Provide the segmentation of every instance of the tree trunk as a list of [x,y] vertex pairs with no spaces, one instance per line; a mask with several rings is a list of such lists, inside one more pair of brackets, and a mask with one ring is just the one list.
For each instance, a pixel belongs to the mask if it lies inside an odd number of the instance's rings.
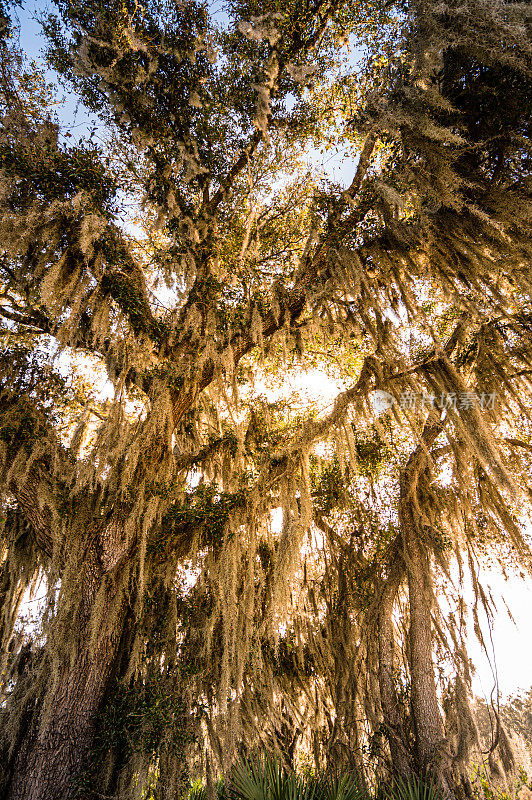
[[[16,759],[12,778],[6,800],[66,800],[74,795],[80,779],[88,766],[95,733],[95,716],[100,709],[110,682],[114,676],[114,668],[126,615],[126,602],[118,598],[118,607],[111,613],[112,606],[117,602],[117,581],[103,571],[93,553],[83,562],[82,595],[81,612],[77,620],[78,630],[72,632],[72,643],[64,642],[60,650],[54,640],[57,630],[51,630],[46,646],[56,651],[51,657],[60,661],[53,669],[51,687],[42,687],[46,695],[40,718],[34,722],[35,733],[27,739]],[[91,634],[91,623],[93,615],[98,612],[101,621],[98,632]],[[63,609],[59,608],[56,620],[61,619],[64,625]],[[62,591],[63,602],[69,593]]]
[[394,633],[392,619],[393,605],[397,589],[397,582],[389,577],[380,602],[378,621],[379,674],[379,682],[380,696],[386,734],[389,745],[393,771],[403,780],[408,779],[412,772],[411,755],[409,751],[403,712],[396,688],[394,675],[396,667],[395,658]]
[[436,758],[444,740],[444,729],[438,702],[432,655],[431,608],[429,600],[430,592],[430,578],[428,574],[430,567],[427,556],[418,542],[410,538],[408,545],[409,566],[408,571],[408,581],[410,616],[409,641],[409,660],[412,688],[412,707],[416,736],[416,752],[421,769],[427,769]]
[[410,622],[408,648],[411,685],[411,707],[415,733],[415,749],[418,768],[422,775],[429,775],[436,779],[444,796],[448,798],[454,797],[448,748],[438,700],[432,652],[432,593],[431,560],[425,544],[421,539],[421,530],[417,523],[416,514],[409,490],[408,469],[401,482],[400,518],[408,580]]
[[428,472],[428,454],[431,446],[443,428],[443,420],[433,417],[426,422],[419,445],[410,457],[400,476],[399,519],[408,584],[410,620],[408,642],[408,651],[411,686],[411,708],[415,737],[415,752],[418,770],[421,776],[429,776],[437,781],[444,798],[454,798],[451,759],[438,700],[432,652],[432,609],[433,599],[431,554],[421,519],[421,508],[431,502],[430,479]]

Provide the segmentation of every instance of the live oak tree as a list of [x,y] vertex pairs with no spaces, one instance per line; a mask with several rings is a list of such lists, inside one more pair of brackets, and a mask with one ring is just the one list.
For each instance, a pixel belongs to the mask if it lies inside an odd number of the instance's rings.
[[[522,519],[529,502],[530,278],[530,20],[525,6],[488,0],[462,3],[231,3],[223,29],[202,3],[56,1],[57,13],[45,20],[49,61],[106,130],[105,148],[87,138],[68,145],[46,110],[47,89],[25,66],[2,8],[1,259],[4,349],[0,417],[4,520],[1,561],[4,793],[10,800],[141,793],[151,780],[160,796],[171,796],[207,748],[206,776],[229,767],[236,753],[261,741],[293,760],[298,738],[306,738],[317,762],[344,762],[364,771],[363,747],[387,740],[374,769],[433,774],[446,798],[471,792],[465,766],[476,735],[466,698],[471,669],[464,646],[465,608],[445,619],[434,586],[451,586],[450,560],[472,575],[477,605],[488,601],[476,578],[475,559],[495,547],[501,560],[530,566]],[[258,379],[334,356],[345,386],[329,409],[297,408],[259,398]],[[346,188],[324,184],[301,165],[305,148],[317,140],[358,150]],[[26,643],[15,625],[24,593],[43,574],[48,589],[40,636]],[[108,401],[91,395],[85,381],[64,385],[65,362],[75,375],[83,358],[113,387]],[[435,652],[448,653],[453,681],[442,704],[434,662]],[[377,417],[369,401],[375,389],[397,398],[389,412]],[[343,57],[348,42],[365,50],[361,65]],[[483,410],[474,393],[498,398]],[[274,509],[283,509],[280,526],[271,525]],[[427,398],[410,409],[407,397]]]

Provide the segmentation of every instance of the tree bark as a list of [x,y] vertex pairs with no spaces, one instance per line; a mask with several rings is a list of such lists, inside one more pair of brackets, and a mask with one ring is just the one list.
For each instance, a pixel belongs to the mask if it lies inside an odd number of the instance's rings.
[[397,589],[397,581],[390,575],[385,586],[380,603],[378,621],[379,675],[380,696],[386,734],[389,745],[393,771],[404,781],[412,774],[412,761],[408,746],[407,734],[404,723],[404,713],[397,693],[394,675],[396,669],[393,625],[392,620],[393,605]]
[[409,660],[412,694],[411,699],[416,738],[416,753],[421,770],[428,770],[435,761],[445,741],[443,723],[438,703],[433,661],[432,657],[431,604],[429,599],[431,594],[430,565],[427,554],[413,535],[408,532],[405,538],[409,561],[408,568],[408,584],[410,617],[409,638]]
[[[72,642],[60,649],[54,640],[57,630],[50,631],[50,641],[59,664],[52,669],[52,686],[42,688],[46,695],[40,717],[34,724],[34,735],[28,737],[17,756],[6,800],[65,800],[75,795],[78,781],[88,766],[95,733],[95,716],[100,709],[110,682],[113,678],[127,607],[123,599],[117,599],[117,581],[103,572],[94,553],[84,561],[82,576],[82,599],[77,631],[72,631]],[[94,613],[99,613],[100,626],[96,634],[91,631]],[[59,607],[57,619],[61,619],[63,609]],[[111,608],[116,601],[118,605],[111,614]],[[68,595],[62,592],[63,599]]]
[[431,556],[420,518],[420,509],[427,500],[420,489],[427,485],[428,450],[442,429],[442,423],[438,421],[426,424],[421,442],[410,458],[400,477],[399,517],[403,547],[403,555],[407,572],[410,618],[408,644],[409,665],[411,684],[411,707],[415,736],[415,754],[419,772],[436,780],[444,797],[453,798],[450,756],[438,699],[433,659],[432,616],[433,597]]

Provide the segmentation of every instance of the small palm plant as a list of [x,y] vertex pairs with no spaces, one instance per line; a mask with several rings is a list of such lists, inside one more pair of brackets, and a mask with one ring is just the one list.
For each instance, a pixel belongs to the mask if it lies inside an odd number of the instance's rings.
[[[279,761],[269,757],[259,758],[250,758],[243,757],[233,767],[230,778],[226,784],[221,783],[217,785],[218,800],[442,800],[441,792],[436,782],[429,778],[420,778],[413,774],[407,780],[395,780],[390,784],[378,787],[376,794],[372,797],[357,777],[349,772],[334,771],[316,776],[302,775],[286,770]],[[199,782],[191,787],[187,800],[207,800],[205,787]]]
[[400,779],[395,781],[392,787],[386,789],[384,793],[386,800],[442,800],[441,790],[433,778],[426,777],[421,778],[412,773],[407,779]]
[[368,800],[365,790],[352,774],[335,772],[315,778],[300,776],[283,768],[279,761],[270,758],[258,759],[243,759],[234,767],[228,787],[228,793],[231,800]]
[[316,800],[369,800],[369,796],[365,786],[351,773],[337,770],[320,777],[317,782],[316,791],[317,795]]
[[305,792],[305,800],[312,800],[309,790],[310,782],[304,782],[294,773],[288,773],[284,770],[279,762],[269,758],[243,758],[234,766],[228,786],[228,792],[231,800],[303,800],[302,793]]

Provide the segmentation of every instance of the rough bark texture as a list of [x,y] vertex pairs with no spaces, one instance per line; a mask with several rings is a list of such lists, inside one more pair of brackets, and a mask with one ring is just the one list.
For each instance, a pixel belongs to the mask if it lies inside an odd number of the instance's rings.
[[416,752],[420,767],[425,770],[438,761],[440,752],[445,743],[443,724],[438,703],[432,655],[431,607],[429,600],[431,591],[429,570],[430,566],[428,557],[421,544],[412,536],[407,533],[406,543],[409,557],[408,584],[410,617],[409,640],[409,656],[412,690],[412,707],[416,738]]
[[[121,605],[119,611],[109,615],[104,612],[115,600],[116,586],[113,581],[107,581],[93,553],[84,564],[82,605],[75,654],[71,661],[63,658],[57,669],[57,678],[47,707],[41,712],[40,719],[34,722],[35,734],[28,737],[16,759],[13,777],[6,800],[64,800],[74,795],[78,781],[87,767],[95,730],[95,716],[100,708],[113,672],[125,616],[125,603]],[[95,601],[104,605],[100,628],[96,635],[96,641],[91,641],[91,617],[95,612]],[[102,598],[102,586],[105,593]]]
[[379,610],[378,625],[379,669],[379,684],[381,703],[387,740],[389,744],[392,766],[395,772],[403,779],[407,779],[412,773],[411,755],[407,748],[408,739],[404,725],[403,712],[397,692],[395,681],[396,664],[395,659],[394,632],[392,620],[393,605],[398,583],[390,578],[385,586]]
[[410,458],[400,477],[400,497],[399,514],[404,555],[407,571],[410,619],[408,649],[411,686],[411,709],[415,734],[415,751],[418,770],[423,774],[432,775],[438,782],[445,798],[454,797],[450,769],[450,757],[438,700],[433,659],[432,618],[433,601],[431,555],[419,517],[423,498],[419,488],[426,477],[428,450],[442,429],[441,423],[426,424],[421,443]]

